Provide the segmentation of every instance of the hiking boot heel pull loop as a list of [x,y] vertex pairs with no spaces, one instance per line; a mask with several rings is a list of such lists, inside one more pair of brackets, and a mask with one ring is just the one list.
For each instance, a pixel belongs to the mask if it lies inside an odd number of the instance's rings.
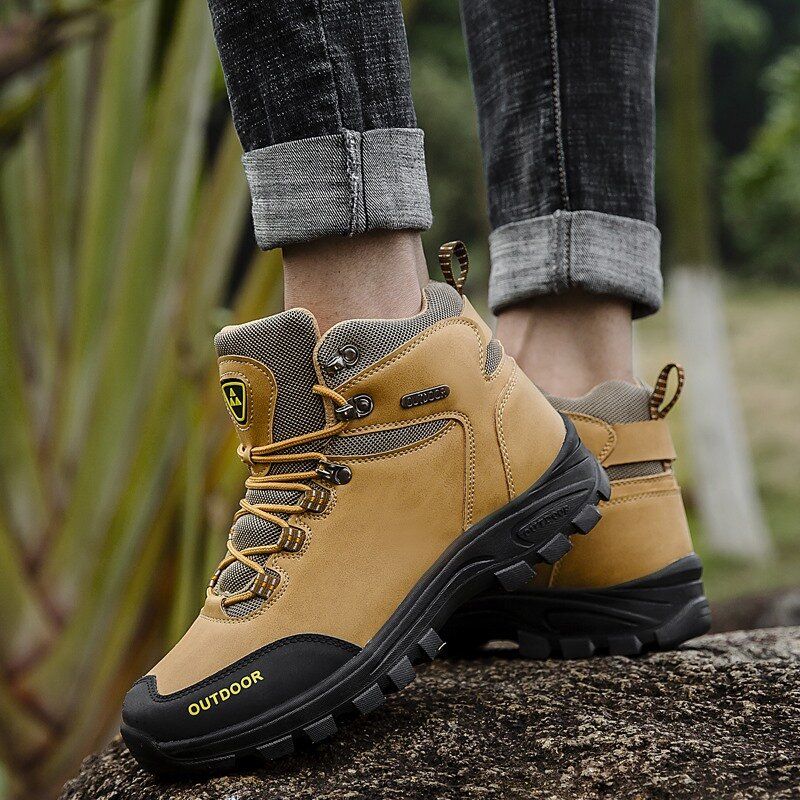
[[[458,291],[459,295],[463,294],[463,287],[467,277],[469,265],[469,259],[467,249],[463,242],[457,240],[443,244],[439,250],[438,257],[441,271],[447,283]],[[459,267],[459,273],[457,277],[453,274],[453,257],[457,259]]]

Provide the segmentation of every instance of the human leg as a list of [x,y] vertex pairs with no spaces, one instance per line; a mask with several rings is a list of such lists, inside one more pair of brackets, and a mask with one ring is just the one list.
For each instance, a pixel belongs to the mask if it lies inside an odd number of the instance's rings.
[[349,316],[406,316],[420,310],[420,280],[426,273],[418,232],[430,226],[431,216],[421,131],[417,126],[411,95],[407,46],[400,5],[396,0],[336,0],[322,4],[311,0],[283,3],[267,0],[208,0],[236,127],[244,149],[244,165],[251,191],[256,238],[262,248],[284,247],[286,304],[308,307],[324,328]]
[[632,377],[631,318],[654,312],[660,306],[659,233],[654,224],[654,111],[653,90],[657,13],[657,2],[564,0],[462,0],[463,15],[479,117],[489,199],[491,257],[490,304],[498,317],[498,335],[512,355],[543,389],[559,395],[580,395],[602,380]]

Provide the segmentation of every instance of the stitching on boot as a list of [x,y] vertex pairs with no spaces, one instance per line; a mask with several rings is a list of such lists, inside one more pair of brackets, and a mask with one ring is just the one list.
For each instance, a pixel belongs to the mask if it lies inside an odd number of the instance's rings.
[[385,369],[411,352],[430,337],[439,331],[451,325],[462,325],[466,327],[474,334],[477,344],[476,360],[481,374],[486,382],[490,383],[498,377],[501,370],[488,377],[482,369],[483,359],[483,342],[479,330],[473,321],[460,317],[453,317],[439,321],[408,342],[388,357],[385,357],[364,371],[345,382],[338,387],[339,391],[350,391],[369,377]]
[[503,429],[503,420],[506,406],[517,384],[518,378],[518,372],[516,366],[507,384],[502,393],[497,406],[495,415],[496,419],[496,428],[501,455],[509,493],[509,499],[513,499],[516,495],[515,486],[511,469],[510,460]]
[[576,412],[572,412],[566,411],[566,415],[574,420],[579,420],[594,427],[602,429],[605,433],[607,438],[605,445],[596,456],[597,460],[602,463],[615,448],[617,441],[617,436],[612,426],[600,419],[589,415]]
[[656,482],[661,483],[666,482],[664,478],[672,478],[674,483],[674,474],[671,469],[654,475],[647,475],[621,479],[612,480],[612,486],[621,486],[642,484]]
[[681,492],[678,487],[673,489],[655,490],[616,499],[612,499],[603,503],[604,506],[612,506],[626,504],[641,499],[674,496],[680,496]]

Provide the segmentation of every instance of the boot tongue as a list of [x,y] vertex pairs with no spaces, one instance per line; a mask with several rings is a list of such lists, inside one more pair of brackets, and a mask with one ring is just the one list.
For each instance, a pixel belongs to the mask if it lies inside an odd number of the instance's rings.
[[[315,318],[305,309],[293,309],[277,315],[236,326],[226,327],[214,338],[219,360],[221,386],[228,411],[244,447],[262,446],[322,429],[325,424],[325,411],[322,399],[311,391],[318,382],[313,355],[319,337]],[[280,527],[251,514],[244,514],[234,525],[233,542],[239,550],[275,544],[280,536]],[[255,573],[239,561],[225,568],[215,587],[223,595],[238,594],[251,586]],[[250,503],[295,504],[301,495],[297,492],[270,490],[248,490],[245,497]],[[258,609],[262,602],[259,597],[226,606],[229,616],[243,616]],[[273,474],[313,469],[315,463],[307,462],[274,464],[268,471]],[[312,443],[298,450],[306,451],[318,448],[320,443]],[[253,559],[264,565],[266,557],[258,556]],[[268,469],[263,468],[256,471],[262,475]]]
[[214,338],[219,360],[221,386],[227,407],[240,439],[245,446],[263,445],[287,439],[322,428],[325,422],[324,406],[320,398],[311,392],[318,380],[313,361],[313,353],[319,337],[315,318],[305,309],[293,309],[277,315],[236,326],[227,326]]

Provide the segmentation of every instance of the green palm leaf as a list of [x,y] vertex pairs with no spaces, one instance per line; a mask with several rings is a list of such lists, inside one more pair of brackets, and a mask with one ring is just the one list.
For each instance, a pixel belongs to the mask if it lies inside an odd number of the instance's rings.
[[[5,109],[17,101],[13,133],[0,155],[0,368],[5,376],[0,393],[0,418],[10,421],[0,443],[0,566],[12,603],[0,605],[0,792],[22,797],[51,794],[87,752],[115,729],[123,691],[180,632],[200,606],[211,563],[219,558],[243,477],[218,393],[210,338],[220,321],[240,320],[272,311],[279,301],[280,256],[258,253],[246,266],[242,286],[229,311],[220,312],[233,277],[247,214],[247,192],[240,165],[241,148],[230,124],[209,151],[209,111],[218,94],[213,44],[205,6],[192,1],[138,0],[132,3],[67,4],[68,11],[27,19],[31,25],[60,25],[48,52],[14,53],[13,81],[0,84],[0,133]],[[3,35],[20,17],[0,16],[0,66],[4,66]]]

